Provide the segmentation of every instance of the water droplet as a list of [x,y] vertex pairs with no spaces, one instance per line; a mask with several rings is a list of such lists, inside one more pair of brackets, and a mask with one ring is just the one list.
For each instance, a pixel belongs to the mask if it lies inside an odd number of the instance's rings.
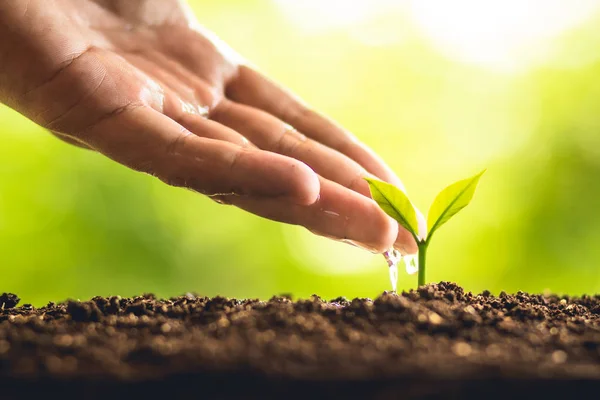
[[398,263],[402,258],[402,256],[399,251],[398,251],[394,249],[391,249],[383,253],[383,255],[387,262],[389,267],[394,266],[392,265],[397,265]]
[[397,264],[402,260],[402,256],[396,249],[391,249],[383,253],[383,254],[388,264],[389,268],[389,276],[392,287],[393,292],[396,292],[397,286],[398,275],[398,271]]
[[397,288],[398,274],[398,269],[396,264],[394,265],[389,267],[389,276],[392,287],[392,291],[396,293]]
[[414,255],[408,255],[404,256],[404,260],[406,271],[409,275],[413,275],[418,272],[419,268],[417,256],[417,254],[412,254]]

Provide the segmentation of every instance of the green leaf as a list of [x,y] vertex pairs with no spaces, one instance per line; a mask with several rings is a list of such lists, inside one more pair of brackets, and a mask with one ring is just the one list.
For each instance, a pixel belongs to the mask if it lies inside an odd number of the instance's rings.
[[429,211],[427,220],[428,224],[428,241],[436,230],[462,209],[469,204],[474,194],[478,182],[485,170],[474,176],[457,182],[447,187],[438,194],[431,206]]
[[415,209],[404,192],[395,186],[375,179],[365,178],[369,185],[372,197],[384,211],[412,234],[417,240],[418,234],[418,224]]

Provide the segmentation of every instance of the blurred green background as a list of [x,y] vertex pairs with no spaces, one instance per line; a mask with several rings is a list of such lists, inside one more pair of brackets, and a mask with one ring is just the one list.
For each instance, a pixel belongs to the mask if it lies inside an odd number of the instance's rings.
[[[436,193],[451,182],[488,167],[472,205],[441,230],[429,252],[429,281],[452,280],[470,290],[543,291],[578,294],[600,292],[600,6],[598,1],[490,1],[282,0],[190,1],[200,21],[272,77],[291,88],[312,105],[342,123],[385,158],[400,175],[415,203],[425,212]],[[99,155],[66,145],[6,107],[0,108],[0,291],[11,291],[37,305],[53,300],[115,294],[130,295],[151,291],[165,297],[191,291],[207,295],[267,298],[274,294],[292,293],[296,296],[373,296],[390,288],[386,264],[382,257],[315,236],[300,228],[267,221],[183,190],[171,188],[150,177],[127,170]],[[400,274],[400,289],[415,287],[417,277]]]

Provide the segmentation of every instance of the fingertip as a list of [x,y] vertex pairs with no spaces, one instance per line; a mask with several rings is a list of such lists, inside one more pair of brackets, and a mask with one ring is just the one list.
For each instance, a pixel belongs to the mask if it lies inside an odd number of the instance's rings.
[[[353,192],[352,196],[354,201],[355,212],[346,218],[346,226],[344,238],[356,245],[375,253],[382,253],[392,248],[398,234],[398,225],[396,221],[383,212],[374,200],[370,199],[366,199],[358,193]],[[359,219],[354,218],[360,215]]]
[[242,152],[248,157],[237,157],[238,161],[234,164],[238,175],[237,179],[246,187],[245,194],[258,197],[268,197],[281,199],[294,205],[306,206],[315,203],[319,197],[320,185],[318,175],[309,167],[300,161],[279,154],[257,149],[239,148],[238,152]]
[[306,206],[312,205],[319,199],[320,189],[320,183],[318,175],[306,164],[294,159],[290,166],[290,190],[288,196],[291,201],[297,205]]
[[378,231],[378,234],[370,236],[368,240],[363,238],[362,240],[340,239],[332,238],[363,249],[375,254],[381,254],[393,247],[394,240],[397,235],[395,228],[396,224],[391,224]]
[[377,253],[382,253],[392,248],[398,235],[398,226],[397,222],[382,212],[380,217],[371,219],[371,230],[373,233],[373,241],[369,246]]
[[402,227],[399,227],[397,236],[395,239],[394,248],[399,251],[404,255],[411,254],[416,254],[418,251],[418,247],[412,234]]

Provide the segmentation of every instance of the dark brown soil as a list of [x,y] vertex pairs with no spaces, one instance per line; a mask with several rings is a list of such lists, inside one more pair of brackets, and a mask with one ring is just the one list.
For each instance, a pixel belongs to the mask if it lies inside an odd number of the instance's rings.
[[0,398],[198,398],[359,398],[454,399],[575,398],[585,395],[600,396],[600,296],[573,298],[520,293],[496,297],[487,292],[474,296],[452,283],[441,282],[399,295],[386,293],[374,300],[337,298],[327,302],[318,297],[294,302],[283,296],[266,301],[200,297],[189,295],[162,301],[148,295],[129,299],[96,297],[86,302],[67,302],[36,309],[29,305],[14,308],[19,298],[8,295],[0,295]]

